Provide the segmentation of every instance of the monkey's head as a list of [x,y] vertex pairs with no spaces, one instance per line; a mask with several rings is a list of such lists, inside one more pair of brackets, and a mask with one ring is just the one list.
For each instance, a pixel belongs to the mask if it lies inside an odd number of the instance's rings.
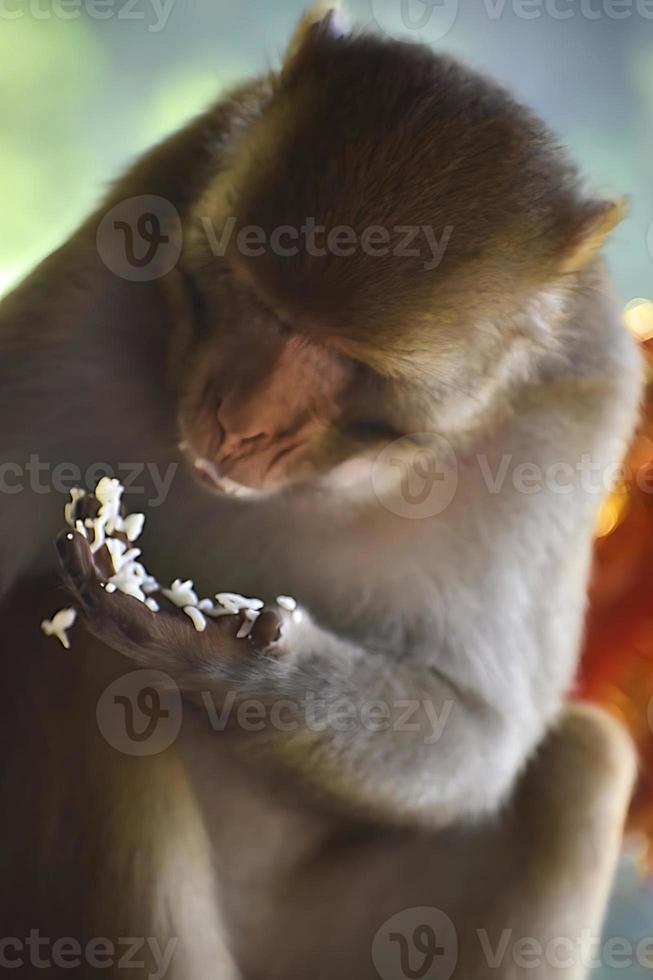
[[576,170],[541,123],[497,85],[425,47],[345,30],[340,14],[321,7],[303,20],[281,71],[272,78],[258,112],[250,114],[224,151],[221,169],[196,205],[186,263],[203,305],[198,340],[189,359],[181,412],[182,429],[192,455],[219,476],[249,487],[268,489],[330,473],[351,460],[371,460],[388,441],[416,433],[452,433],[487,411],[506,377],[523,375],[554,342],[566,300],[606,235],[621,217],[622,205],[585,196]]

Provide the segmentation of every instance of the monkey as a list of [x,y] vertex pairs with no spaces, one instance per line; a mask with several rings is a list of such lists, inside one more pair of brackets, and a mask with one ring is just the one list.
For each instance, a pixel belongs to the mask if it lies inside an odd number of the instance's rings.
[[[433,910],[454,931],[439,976],[516,978],[523,972],[510,953],[491,965],[504,931],[545,943],[599,929],[636,765],[621,728],[596,709],[568,704],[582,632],[593,528],[606,486],[589,487],[580,472],[585,462],[602,475],[619,461],[636,424],[642,370],[633,342],[622,328],[599,248],[623,215],[623,203],[594,199],[543,124],[500,87],[454,60],[419,45],[351,31],[333,5],[318,4],[301,22],[281,69],[243,84],[137,162],[72,237],[0,305],[1,455],[7,491],[0,520],[6,702],[2,720],[2,921],[3,958],[17,976],[35,976],[34,937],[75,937],[65,967],[50,956],[50,975],[258,978],[394,977],[443,943],[418,942]],[[107,593],[82,537],[59,536],[63,495],[8,483],[32,465],[90,467],[100,456],[114,467],[129,460],[176,466],[165,504],[150,508],[143,549],[161,581],[186,565],[202,592],[233,588],[269,604],[249,636],[238,638],[242,616],[225,616],[199,634],[179,613],[155,616],[131,598]],[[102,694],[143,670],[183,696],[183,720],[175,743],[148,757],[131,757],[110,744],[99,725]],[[165,248],[154,249],[147,278],[116,274],[114,260],[152,211],[153,197],[173,208],[173,219],[149,223],[151,239],[180,250],[170,269]],[[56,658],[37,625],[68,589],[83,617],[74,655]],[[544,962],[534,976],[585,976],[585,961],[575,955],[564,968]],[[127,935],[143,939],[130,964],[117,948]],[[424,472],[433,485],[426,504],[409,486]],[[298,599],[297,616],[272,606],[280,593]],[[387,709],[384,724],[362,722],[371,704]],[[255,727],[241,720],[252,703],[260,713]],[[561,468],[567,481],[562,489],[548,485]],[[96,938],[108,938],[99,967]],[[105,218],[117,215],[107,240]]]

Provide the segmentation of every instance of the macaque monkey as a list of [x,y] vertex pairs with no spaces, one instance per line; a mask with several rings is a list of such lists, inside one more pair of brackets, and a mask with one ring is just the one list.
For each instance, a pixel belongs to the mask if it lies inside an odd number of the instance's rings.
[[[635,770],[632,750],[621,730],[598,710],[563,704],[575,678],[596,514],[636,423],[641,371],[634,344],[622,328],[599,251],[624,205],[587,196],[575,169],[540,122],[495,84],[428,48],[348,30],[341,12],[321,3],[301,23],[281,69],[242,86],[139,160],[67,244],[51,256],[0,306],[0,453],[7,490],[0,513],[3,644],[1,937],[13,937],[0,951],[15,976],[44,976],[26,939],[75,937],[65,964],[50,954],[49,975],[297,980],[586,976],[578,936],[599,930]],[[179,610],[150,611],[135,599],[103,589],[103,576],[80,534],[59,535],[64,496],[12,485],[37,455],[39,465],[143,462],[179,465],[164,504],[148,509],[144,551],[160,582],[191,575],[204,596],[228,588],[269,603],[249,636],[241,636],[242,615],[224,615],[200,634]],[[121,754],[99,730],[95,711],[104,691],[134,667],[161,672],[183,696],[183,726],[173,745],[150,757]],[[120,209],[113,250],[142,224],[143,199],[154,196],[175,209],[181,231],[179,261],[146,278],[120,276],[107,260],[106,216]],[[82,621],[67,655],[37,630],[41,619],[66,602],[60,571]],[[511,944],[526,938],[577,943],[561,964],[522,968]],[[279,594],[297,597],[297,614],[273,605]],[[413,479],[431,480],[432,492],[421,498]],[[125,936],[143,941],[127,956]],[[242,722],[254,704],[257,724]]]

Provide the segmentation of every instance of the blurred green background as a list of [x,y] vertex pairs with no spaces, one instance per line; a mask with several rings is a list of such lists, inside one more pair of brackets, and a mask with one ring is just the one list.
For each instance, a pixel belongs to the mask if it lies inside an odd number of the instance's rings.
[[[0,0],[0,130],[2,134],[2,182],[0,186],[0,294],[69,234],[115,176],[141,150],[180,124],[241,76],[278,63],[290,33],[305,5],[299,0]],[[507,83],[548,121],[582,164],[589,182],[602,194],[631,196],[630,216],[613,237],[608,253],[622,300],[653,296],[653,1],[642,0],[350,0],[349,9],[357,23],[426,42],[458,54]],[[634,939],[653,935],[653,889],[625,862],[616,890],[607,935]],[[653,975],[652,962],[640,966],[605,967],[599,976],[638,979]]]

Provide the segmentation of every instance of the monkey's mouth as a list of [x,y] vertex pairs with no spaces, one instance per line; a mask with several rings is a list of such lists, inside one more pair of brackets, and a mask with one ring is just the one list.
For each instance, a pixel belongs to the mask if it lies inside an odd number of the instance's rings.
[[254,488],[243,485],[225,475],[220,474],[218,466],[205,458],[194,454],[189,444],[184,442],[178,447],[188,455],[196,475],[202,484],[212,490],[230,496],[243,498],[257,496],[261,493]]

